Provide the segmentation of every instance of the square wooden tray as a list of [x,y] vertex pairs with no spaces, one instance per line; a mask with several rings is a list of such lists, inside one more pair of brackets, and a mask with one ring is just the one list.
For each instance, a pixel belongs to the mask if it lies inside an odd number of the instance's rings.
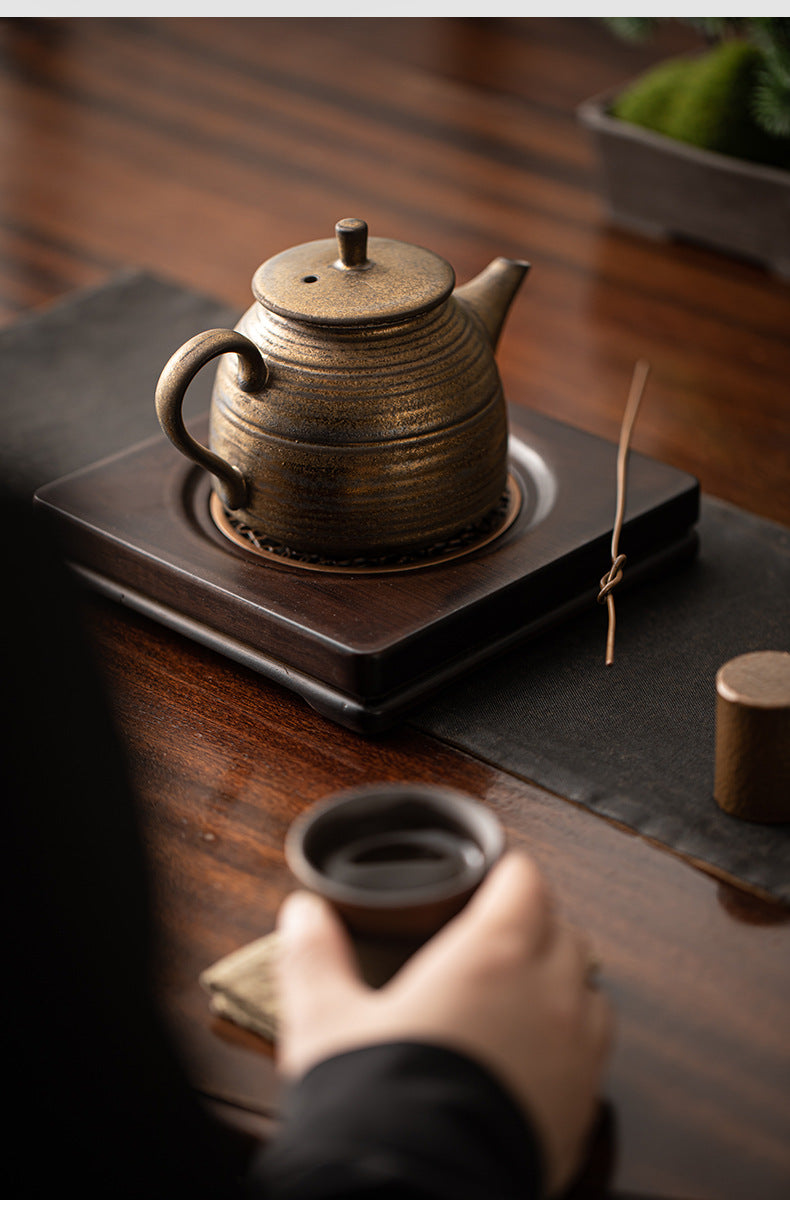
[[[510,407],[510,472],[521,493],[521,507],[511,526],[492,542],[463,556],[422,567],[382,572],[304,569],[243,549],[218,530],[209,511],[210,481],[159,436],[41,488],[34,499],[39,510],[56,518],[71,562],[91,586],[289,688],[331,719],[366,733],[387,728],[446,681],[504,647],[574,612],[602,615],[596,601],[599,579],[608,570],[615,500],[616,446],[524,408]],[[695,478],[650,458],[631,454],[622,549],[628,556],[624,581],[631,582],[695,550],[700,488]],[[190,427],[205,435],[205,422]]]

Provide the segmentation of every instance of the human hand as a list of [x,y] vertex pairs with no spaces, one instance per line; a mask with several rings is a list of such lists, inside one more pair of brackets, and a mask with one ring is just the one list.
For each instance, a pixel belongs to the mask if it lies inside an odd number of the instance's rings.
[[351,941],[335,912],[320,896],[298,891],[287,898],[280,912],[279,998],[281,1022],[278,1057],[283,1073],[296,1078],[327,1057],[357,1047],[391,1041],[413,1040],[442,1045],[467,1054],[494,1073],[520,1104],[542,1138],[549,1193],[557,1193],[569,1182],[580,1160],[595,1113],[598,1091],[611,1038],[612,1018],[608,1002],[589,984],[590,950],[584,935],[560,922],[545,883],[533,862],[525,854],[510,852],[496,866],[463,910],[414,955],[385,987],[373,991],[360,978]]

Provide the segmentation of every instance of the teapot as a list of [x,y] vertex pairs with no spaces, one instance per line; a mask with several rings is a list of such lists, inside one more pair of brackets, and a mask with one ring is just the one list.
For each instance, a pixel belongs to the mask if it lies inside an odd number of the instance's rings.
[[[486,518],[503,498],[507,477],[507,413],[494,353],[507,310],[530,264],[498,257],[477,277],[456,290],[454,270],[441,256],[406,242],[368,236],[368,224],[356,218],[338,221],[334,237],[293,247],[263,262],[251,282],[256,300],[234,329],[213,329],[197,335],[178,350],[164,368],[156,389],[156,411],[163,430],[175,447],[209,472],[224,515],[298,556],[325,558],[376,558],[415,553],[454,538]],[[220,356],[214,383],[206,448],[187,431],[183,419],[183,397],[198,369]]]

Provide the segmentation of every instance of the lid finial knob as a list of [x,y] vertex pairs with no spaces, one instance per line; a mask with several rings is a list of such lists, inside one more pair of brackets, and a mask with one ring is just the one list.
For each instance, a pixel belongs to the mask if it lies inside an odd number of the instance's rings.
[[339,266],[346,268],[358,268],[366,266],[368,262],[367,251],[368,227],[365,221],[353,218],[347,218],[337,222],[335,229],[339,251]]

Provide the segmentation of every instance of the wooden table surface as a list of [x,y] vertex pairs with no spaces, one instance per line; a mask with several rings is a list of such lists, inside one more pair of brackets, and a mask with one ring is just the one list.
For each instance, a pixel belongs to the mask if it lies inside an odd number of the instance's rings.
[[[415,242],[448,257],[463,282],[499,253],[531,260],[534,269],[506,324],[499,356],[507,397],[615,441],[634,360],[644,355],[653,365],[648,402],[636,430],[635,447],[698,475],[704,491],[789,525],[790,289],[763,271],[717,253],[633,237],[609,225],[596,185],[594,154],[574,115],[577,104],[667,53],[695,46],[694,37],[675,26],[649,47],[619,44],[594,21],[583,19],[145,19],[11,19],[0,22],[0,316],[5,323],[76,288],[100,284],[121,267],[143,267],[246,310],[252,273],[262,260],[291,245],[329,235],[340,216],[363,216],[374,233]],[[162,989],[200,1088],[243,1128],[264,1134],[276,1109],[277,1086],[267,1045],[210,1015],[196,975],[217,957],[271,928],[279,901],[291,885],[281,851],[287,824],[310,802],[340,787],[389,779],[445,782],[483,799],[505,820],[511,842],[528,848],[545,868],[569,916],[589,929],[604,964],[604,982],[618,1009],[619,1035],[606,1090],[617,1117],[616,1192],[638,1196],[782,1198],[790,1191],[789,1018],[790,916],[579,807],[407,728],[370,741],[330,724],[290,694],[129,612],[93,599],[89,610],[142,796],[165,936]]]

